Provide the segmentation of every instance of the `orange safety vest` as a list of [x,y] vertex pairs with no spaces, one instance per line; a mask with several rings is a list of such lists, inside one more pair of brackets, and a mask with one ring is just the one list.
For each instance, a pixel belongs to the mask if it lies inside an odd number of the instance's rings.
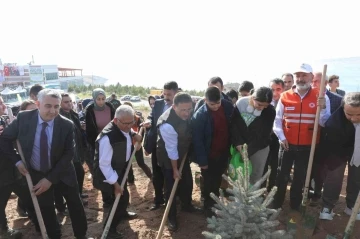
[[[293,89],[288,90],[281,95],[281,101],[284,106],[283,124],[283,128],[284,134],[289,144],[296,145],[311,145],[315,120],[316,116],[317,106],[318,90],[311,88],[302,100],[299,94],[295,93]],[[317,137],[317,143],[319,143],[320,135],[320,128],[318,128]]]

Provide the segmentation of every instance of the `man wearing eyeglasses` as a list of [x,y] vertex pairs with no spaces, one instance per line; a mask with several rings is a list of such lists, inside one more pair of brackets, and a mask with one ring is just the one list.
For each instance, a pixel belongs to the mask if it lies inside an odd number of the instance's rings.
[[[123,238],[121,233],[117,232],[116,228],[122,219],[134,219],[137,215],[133,212],[129,212],[126,210],[129,203],[129,194],[127,187],[121,189],[120,185],[125,173],[128,162],[131,163],[130,158],[133,150],[139,150],[141,146],[135,149],[132,143],[132,138],[141,143],[142,137],[131,130],[135,120],[134,116],[135,114],[134,110],[129,105],[120,105],[115,112],[115,117],[102,131],[98,136],[95,143],[94,174],[94,179],[93,183],[95,188],[105,192],[111,194],[113,198],[120,193],[121,197],[111,224],[110,230],[107,239],[118,239]],[[108,215],[104,225],[106,225],[109,215]]]

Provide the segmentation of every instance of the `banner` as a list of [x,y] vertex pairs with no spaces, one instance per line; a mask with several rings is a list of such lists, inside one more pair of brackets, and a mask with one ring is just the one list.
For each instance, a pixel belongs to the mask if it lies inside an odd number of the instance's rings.
[[43,83],[44,81],[42,67],[40,66],[29,66],[29,73],[30,79],[30,83],[35,83],[33,84],[39,83]]

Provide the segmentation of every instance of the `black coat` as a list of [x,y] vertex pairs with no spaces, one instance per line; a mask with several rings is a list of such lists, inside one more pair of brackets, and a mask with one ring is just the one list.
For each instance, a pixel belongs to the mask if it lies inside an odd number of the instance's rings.
[[165,100],[163,99],[159,99],[155,101],[155,104],[150,115],[149,114],[148,118],[151,122],[151,127],[147,132],[146,139],[144,143],[144,147],[145,151],[149,153],[156,152],[157,132],[157,122],[160,116],[162,115],[165,104]]
[[270,105],[262,111],[260,116],[255,118],[253,122],[248,126],[247,126],[240,113],[237,107],[235,107],[233,114],[231,118],[231,129],[232,133],[231,135],[232,139],[232,143],[235,147],[239,145],[248,144],[248,155],[250,156],[254,154],[258,151],[270,145],[271,139],[271,135],[276,112],[275,111],[274,106]]
[[[85,110],[85,115],[86,131],[87,141],[90,146],[93,149],[91,150],[95,150],[95,142],[98,135],[98,128],[96,123],[96,119],[94,111],[94,104],[93,102],[89,104],[88,105]],[[112,104],[108,102],[105,102],[105,103],[109,108],[110,106],[111,115],[111,119],[113,119],[115,114],[115,110]]]

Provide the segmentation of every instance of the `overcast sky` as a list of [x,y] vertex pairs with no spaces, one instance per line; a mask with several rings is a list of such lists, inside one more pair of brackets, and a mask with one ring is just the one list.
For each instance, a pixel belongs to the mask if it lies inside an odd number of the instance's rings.
[[360,22],[359,5],[356,1],[288,1],[213,1],[209,0],[173,1],[82,1],[78,0],[44,1],[13,0],[1,4],[2,33],[0,35],[0,57],[4,63],[13,62],[26,65],[34,54],[35,64],[56,64],[60,67],[83,68],[85,74],[93,74],[107,78],[113,83],[161,87],[165,81],[174,80],[185,89],[204,89],[209,78],[216,75],[222,77],[225,82],[240,82],[244,80],[252,80],[256,85],[267,84],[268,80],[284,72],[291,71],[304,62],[312,62],[318,59],[360,56],[358,24]]

